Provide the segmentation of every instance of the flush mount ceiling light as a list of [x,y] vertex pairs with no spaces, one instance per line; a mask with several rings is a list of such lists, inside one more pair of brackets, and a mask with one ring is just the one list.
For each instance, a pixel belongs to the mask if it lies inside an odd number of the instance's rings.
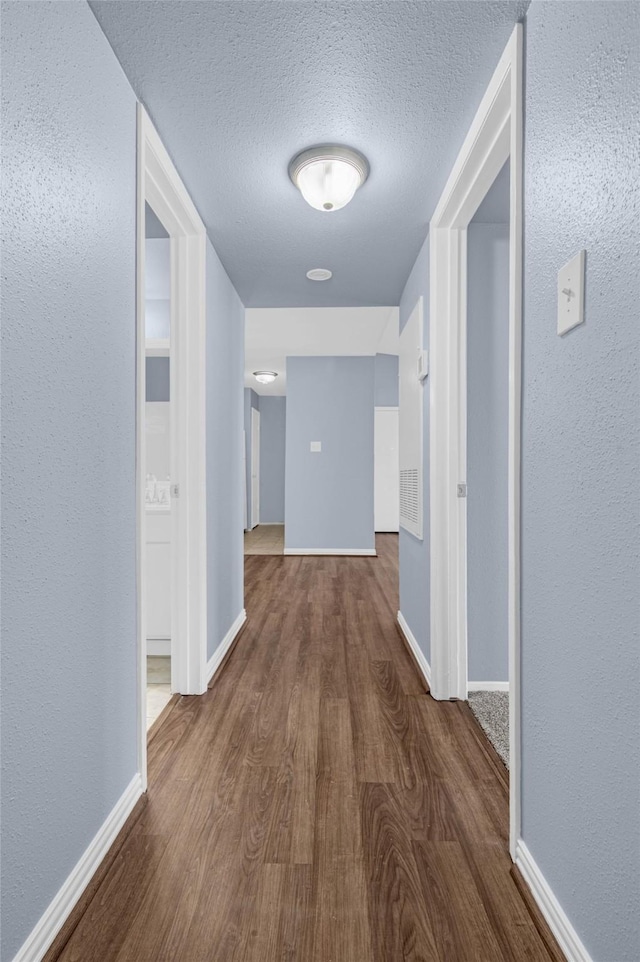
[[320,268],[309,270],[306,274],[307,278],[313,281],[324,281],[329,280],[332,276],[332,271],[328,269]]
[[369,166],[365,156],[350,148],[336,145],[322,145],[305,150],[295,156],[289,164],[289,175],[293,183],[298,187],[308,204],[318,210],[328,212],[339,210],[351,201],[357,189],[366,181],[369,171]]
[[257,381],[264,384],[272,383],[278,376],[276,372],[270,371],[254,371],[253,374]]

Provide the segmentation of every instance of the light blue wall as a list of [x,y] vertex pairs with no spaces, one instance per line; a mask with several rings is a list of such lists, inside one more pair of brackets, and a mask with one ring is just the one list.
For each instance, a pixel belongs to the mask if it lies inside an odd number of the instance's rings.
[[207,331],[206,339],[207,473],[207,612],[208,654],[210,658],[243,608],[244,569],[243,564],[243,451],[244,359],[244,308],[213,247],[208,240],[206,258]]
[[146,357],[146,378],[145,383],[146,397],[146,401],[151,402],[166,402],[170,401],[170,357]]
[[136,125],[135,98],[107,42],[86,3],[5,3],[2,9],[3,180],[2,391],[3,442],[2,493],[2,960],[14,956],[137,771],[135,528],[135,215]]
[[[527,18],[526,43],[522,591],[522,811],[524,840],[594,960],[601,962],[637,962],[640,954],[640,718],[638,703],[640,656],[638,587],[640,583],[638,479],[640,475],[639,424],[640,285],[638,120],[640,113],[640,7],[634,3],[533,2]],[[586,323],[561,338],[556,335],[556,278],[558,269],[581,248],[586,248]]]
[[252,461],[251,454],[251,407],[260,410],[260,399],[256,392],[249,388],[244,388],[244,434],[246,450],[246,472],[245,476],[247,505],[246,510],[247,526],[250,530],[252,522],[251,517],[252,513],[251,508],[251,465]]
[[399,402],[399,359],[397,355],[381,354],[375,354],[375,406],[397,406]]
[[[287,361],[285,534],[286,548],[374,549],[373,473],[374,413],[374,357],[289,357]],[[322,442],[322,452],[310,453],[310,441]]]
[[[399,570],[400,610],[426,658],[430,662],[430,568],[429,467],[429,379],[424,382],[423,399],[424,403],[423,418],[424,437],[423,444],[423,537],[422,541],[400,527],[399,538]],[[428,347],[429,331],[429,238],[426,238],[404,288],[400,303],[400,332],[404,328],[420,296],[424,297],[423,312],[423,346]]]
[[262,524],[275,523],[284,523],[285,493],[285,443],[286,421],[286,397],[261,396],[260,401],[260,428],[261,432],[260,453],[260,515]]
[[[508,681],[508,420],[509,300],[509,225],[471,222],[467,234],[468,270],[467,373],[467,529],[468,678],[472,681]],[[508,180],[505,185],[508,206]]]

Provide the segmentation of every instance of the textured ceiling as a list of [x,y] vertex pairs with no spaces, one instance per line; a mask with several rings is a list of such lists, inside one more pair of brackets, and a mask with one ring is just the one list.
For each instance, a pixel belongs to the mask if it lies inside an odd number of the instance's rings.
[[[402,288],[425,235],[428,221],[483,93],[516,21],[522,18],[529,3],[440,0],[327,0],[156,0],[152,2],[93,0],[92,8],[138,96],[145,105],[198,208],[219,255],[246,306],[342,306],[398,304]],[[287,163],[298,150],[327,140],[351,145],[365,153],[372,167],[369,179],[348,207],[329,215],[309,208],[288,179]],[[305,279],[307,269],[326,266],[334,272],[333,280],[319,284]]]

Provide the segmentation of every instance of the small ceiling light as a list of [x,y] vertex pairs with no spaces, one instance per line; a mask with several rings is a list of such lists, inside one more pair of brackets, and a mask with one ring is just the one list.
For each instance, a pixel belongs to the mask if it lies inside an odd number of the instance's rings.
[[273,382],[278,376],[276,372],[270,371],[254,371],[253,374],[257,381],[264,384],[268,384]]
[[328,269],[320,268],[309,270],[306,274],[307,278],[313,281],[324,281],[329,280],[332,276],[332,271]]
[[339,210],[351,201],[356,191],[368,179],[369,167],[366,157],[351,148],[334,145],[323,145],[305,150],[294,157],[289,164],[289,175],[292,181],[300,190],[305,200],[315,209],[328,212]]

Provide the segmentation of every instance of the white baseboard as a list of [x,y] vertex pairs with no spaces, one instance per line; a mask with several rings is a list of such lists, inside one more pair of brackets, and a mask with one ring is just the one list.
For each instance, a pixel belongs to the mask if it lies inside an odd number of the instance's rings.
[[484,691],[497,692],[509,692],[509,681],[468,681],[467,686],[467,691],[470,692]]
[[206,680],[208,684],[219,667],[241,628],[245,622],[247,617],[246,611],[244,608],[239,614],[235,620],[219,645],[207,663],[207,671]]
[[148,638],[146,653],[149,656],[171,656],[171,638]]
[[323,548],[284,548],[284,555],[307,555],[330,556],[376,556],[377,553],[375,548],[367,549],[349,549],[339,548],[335,549]]
[[397,620],[403,634],[428,685],[431,687],[431,670],[430,665],[419,646],[402,613],[399,611],[397,615]]
[[138,772],[129,784],[102,826],[14,958],[13,962],[40,962],[88,885],[142,794],[142,780]]
[[594,962],[583,944],[523,840],[519,839],[516,845],[516,864],[520,871],[550,928],[569,962]]

